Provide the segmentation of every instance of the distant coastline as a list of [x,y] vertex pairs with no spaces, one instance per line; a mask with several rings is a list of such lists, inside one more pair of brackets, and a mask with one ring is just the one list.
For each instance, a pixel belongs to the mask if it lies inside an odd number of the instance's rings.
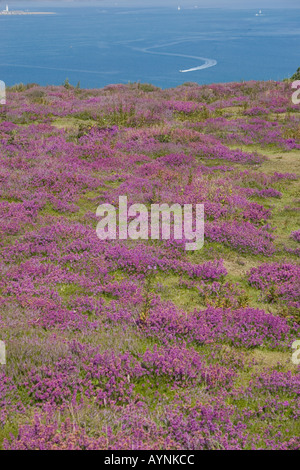
[[0,15],[4,16],[17,15],[49,15],[56,14],[53,12],[36,12],[17,10],[9,10],[9,6],[7,5],[6,4],[6,9],[1,11],[0,10]]
[[4,16],[19,15],[54,15],[57,13],[51,12],[41,12],[19,11],[15,10],[17,11],[0,11],[0,16]]

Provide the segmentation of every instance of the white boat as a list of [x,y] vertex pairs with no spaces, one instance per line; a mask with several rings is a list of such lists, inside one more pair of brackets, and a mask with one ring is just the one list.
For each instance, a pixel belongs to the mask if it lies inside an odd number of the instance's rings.
[[179,7],[178,5],[178,11],[182,10],[181,9],[180,5]]

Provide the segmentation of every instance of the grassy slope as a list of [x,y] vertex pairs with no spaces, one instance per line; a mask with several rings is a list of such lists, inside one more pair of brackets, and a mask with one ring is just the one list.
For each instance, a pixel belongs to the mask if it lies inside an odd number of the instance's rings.
[[[249,305],[256,308],[260,308],[273,313],[280,313],[277,306],[260,301],[260,295],[258,291],[250,286],[246,279],[246,275],[252,267],[258,266],[264,262],[270,262],[269,258],[259,255],[248,255],[239,254],[229,248],[213,243],[206,243],[206,247],[201,252],[195,253],[192,257],[194,262],[202,262],[212,257],[211,249],[214,245],[216,253],[224,259],[224,264],[228,271],[227,280],[240,283],[249,297]],[[276,234],[280,243],[284,243],[289,247],[289,234],[294,230],[298,229],[300,220],[284,208],[300,197],[299,181],[293,181],[278,187],[283,195],[281,199],[263,200],[257,201],[267,208],[273,207],[272,216],[270,220],[271,225],[278,228]],[[268,149],[256,145],[254,146],[241,146],[240,149],[245,151],[256,152],[267,157],[265,161],[259,165],[258,171],[271,175],[275,172],[300,174],[300,158],[299,151],[291,151],[285,152],[274,149]],[[179,276],[175,274],[166,276],[162,274],[157,274],[154,280],[163,286],[161,293],[162,299],[171,301],[188,311],[205,307],[196,291],[178,288]],[[286,365],[286,370],[296,370],[290,359],[290,353],[275,352],[259,349],[248,352],[257,362],[258,369],[265,367],[271,367],[279,362]],[[90,120],[89,121],[73,118],[58,118],[51,124],[58,128],[73,129],[75,133],[82,125],[92,126],[96,125],[96,121]],[[78,203],[80,212],[70,217],[75,219],[89,210],[94,211],[94,204],[89,201],[100,193],[94,192],[85,194]],[[277,262],[289,260],[295,262],[295,257],[282,252],[273,256],[272,260]],[[242,117],[243,108],[239,107],[223,108],[223,110],[233,112],[233,118]],[[207,165],[213,162],[203,160]],[[285,115],[280,115],[280,119],[285,119]],[[120,279],[117,272],[115,278]],[[246,376],[251,376],[247,371]],[[121,278],[126,277],[121,274]]]
[[[212,247],[217,255],[224,259],[224,263],[228,271],[228,280],[241,283],[249,298],[249,305],[279,314],[278,306],[262,302],[259,298],[259,292],[248,285],[246,278],[246,274],[251,268],[271,259],[256,255],[242,255],[229,248],[210,243],[200,252],[191,255],[191,259],[195,262],[201,262],[212,257]],[[289,235],[292,230],[296,230],[298,222],[293,212],[287,211],[285,207],[295,205],[294,201],[300,197],[299,182],[293,181],[277,187],[283,194],[282,199],[262,200],[258,202],[266,207],[274,206],[270,223],[277,228],[278,242],[289,245]],[[179,277],[175,274],[167,276],[158,273],[154,279],[161,284],[161,297],[166,300],[170,300],[187,311],[191,311],[195,308],[203,308],[204,304],[194,290],[183,289],[178,286]],[[288,152],[251,146],[243,149],[257,152],[268,157],[257,170],[265,173],[284,172],[300,174],[300,160],[299,152],[292,151]],[[266,349],[258,348],[247,352],[249,359],[255,359],[255,365],[247,370],[241,372],[239,378],[240,384],[247,384],[253,371],[262,371],[267,367],[275,367],[279,362],[284,370],[296,370],[296,366],[291,363],[291,354],[287,352],[270,351]],[[116,350],[124,350],[128,349],[133,352],[143,352],[151,344],[151,340],[146,340],[142,343],[136,338],[135,331],[129,329],[124,336],[121,331],[113,335],[106,331],[95,331],[94,344],[101,344],[103,349],[112,348]],[[94,212],[95,206],[93,199],[99,192],[87,192],[77,201],[80,211],[75,214],[66,215],[71,219],[79,219],[89,210]],[[56,119],[51,123],[58,128],[67,128],[75,131],[79,129],[80,124],[93,125],[94,121],[68,118]],[[76,292],[77,286],[67,285],[60,288],[60,294],[67,298]],[[287,260],[295,261],[295,257],[282,251],[273,257],[274,261]],[[291,435],[297,435],[300,431],[300,424],[292,421],[288,423]],[[146,400],[152,401],[152,392],[138,387],[137,392],[144,394]],[[16,426],[12,424],[2,431],[1,438],[16,430]],[[9,353],[19,359],[28,352],[17,349]],[[170,398],[172,393],[162,382],[160,386],[161,392]],[[241,116],[242,109],[238,107],[229,109],[237,117]],[[123,272],[116,272],[114,276],[118,279],[126,277]],[[42,210],[53,215],[58,215],[50,207]],[[41,333],[41,338],[46,339],[51,333],[45,331]],[[97,419],[97,427],[101,422],[100,414]],[[30,335],[32,329],[28,328],[25,334]],[[78,340],[86,340],[79,335]],[[241,402],[239,406],[243,407],[245,403]],[[107,186],[111,185],[108,179]],[[71,336],[65,333],[65,337]],[[109,302],[109,298],[104,299]],[[230,349],[229,345],[225,349]],[[257,406],[254,402],[252,406]],[[207,164],[211,164],[210,160]]]

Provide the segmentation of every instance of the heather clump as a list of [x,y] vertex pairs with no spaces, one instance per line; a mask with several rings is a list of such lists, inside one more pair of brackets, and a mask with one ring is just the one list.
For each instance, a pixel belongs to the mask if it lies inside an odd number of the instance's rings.
[[300,293],[300,285],[299,281],[300,269],[299,265],[288,263],[272,263],[268,264],[265,264],[251,270],[248,279],[250,284],[260,290],[262,298],[266,302],[277,305],[282,309],[282,315],[286,315],[290,316],[299,323]]

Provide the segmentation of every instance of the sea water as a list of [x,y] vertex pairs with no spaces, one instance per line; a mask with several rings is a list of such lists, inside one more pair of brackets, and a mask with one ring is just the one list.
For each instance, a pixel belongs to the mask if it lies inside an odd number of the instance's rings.
[[[255,9],[249,10],[182,8],[179,12],[177,7],[135,8],[93,6],[62,7],[35,2],[29,9],[39,11],[54,11],[56,15],[42,16],[0,16],[0,79],[10,86],[17,83],[62,84],[67,77],[74,86],[79,82],[81,87],[94,88],[113,83],[144,82],[164,88],[177,86],[185,82],[196,82],[200,84],[249,80],[279,80],[292,75],[300,65],[299,49],[300,31],[300,10],[267,9],[258,17]],[[26,1],[21,4],[25,10]]]

